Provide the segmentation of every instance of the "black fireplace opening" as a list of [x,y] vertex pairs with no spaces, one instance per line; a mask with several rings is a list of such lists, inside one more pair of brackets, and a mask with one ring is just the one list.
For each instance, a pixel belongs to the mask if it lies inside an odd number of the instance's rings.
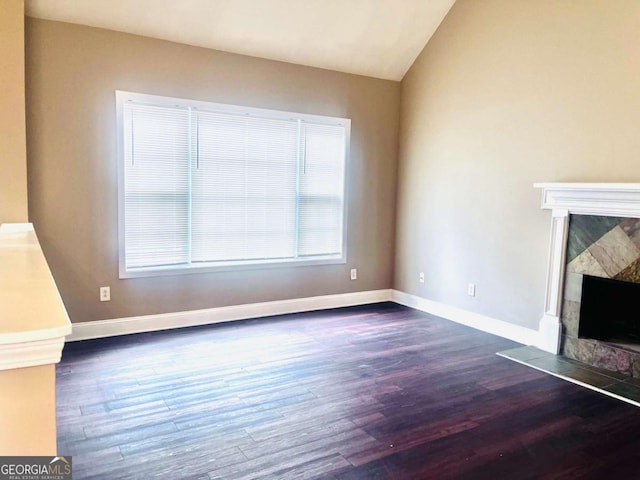
[[580,338],[588,338],[615,343],[626,343],[640,345],[640,320],[637,308],[640,297],[640,284],[591,276],[583,275],[582,297],[581,299],[579,329],[578,334]]

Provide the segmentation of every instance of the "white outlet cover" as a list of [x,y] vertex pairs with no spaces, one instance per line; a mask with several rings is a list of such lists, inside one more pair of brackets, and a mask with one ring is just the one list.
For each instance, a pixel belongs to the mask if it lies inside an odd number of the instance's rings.
[[110,287],[100,287],[100,301],[110,301]]

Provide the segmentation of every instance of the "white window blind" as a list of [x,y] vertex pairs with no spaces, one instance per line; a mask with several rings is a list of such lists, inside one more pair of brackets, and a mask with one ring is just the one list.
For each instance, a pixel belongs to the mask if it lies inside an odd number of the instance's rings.
[[344,167],[343,154],[345,142],[345,130],[340,126],[305,123],[304,127],[302,169],[300,185],[299,226],[299,255],[310,256],[328,254],[340,254],[342,245],[342,213],[344,209],[344,198],[342,194],[344,179]]
[[188,262],[189,172],[188,154],[189,142],[189,125],[188,110],[145,105],[127,104],[124,117],[125,138],[124,147],[125,195],[126,267],[131,268],[184,264]]
[[349,120],[164,98],[154,96],[117,92],[121,130],[120,225],[120,261],[122,277],[194,269],[298,263],[303,264],[344,262],[345,171],[349,137]]
[[293,121],[279,120],[203,112],[198,112],[196,120],[198,134],[197,166],[193,171],[193,214],[192,221],[193,243],[192,261],[200,262],[287,258],[295,257],[296,176],[297,160],[297,123]]

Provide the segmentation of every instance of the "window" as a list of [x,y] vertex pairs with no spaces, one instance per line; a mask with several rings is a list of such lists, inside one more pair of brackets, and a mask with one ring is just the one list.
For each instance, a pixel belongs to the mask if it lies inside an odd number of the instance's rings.
[[345,263],[345,176],[351,121],[346,119],[241,107],[117,91],[116,95],[119,127],[119,183],[120,278],[192,271],[196,269],[216,269],[291,264]]

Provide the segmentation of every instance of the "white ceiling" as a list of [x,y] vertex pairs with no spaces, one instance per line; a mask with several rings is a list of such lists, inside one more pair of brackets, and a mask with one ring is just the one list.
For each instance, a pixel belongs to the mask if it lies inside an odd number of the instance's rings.
[[456,0],[25,0],[26,15],[35,17],[93,26],[242,54],[393,80],[401,80]]

